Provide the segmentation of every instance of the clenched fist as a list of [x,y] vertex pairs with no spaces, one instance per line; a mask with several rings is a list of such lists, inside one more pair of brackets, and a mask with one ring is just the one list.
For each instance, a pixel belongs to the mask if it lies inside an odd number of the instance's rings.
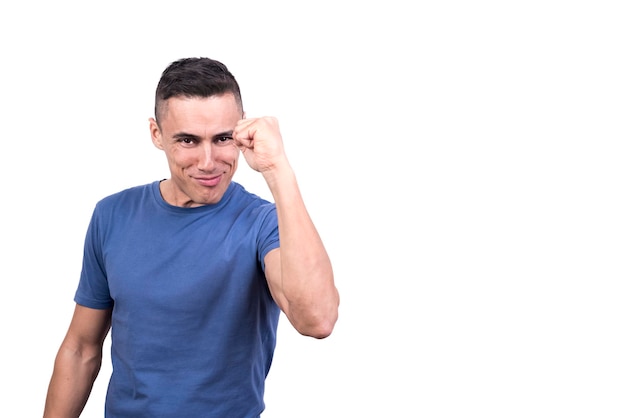
[[262,117],[258,118],[241,119],[237,124],[233,132],[234,145],[242,152],[247,163],[252,169],[262,173],[272,170],[282,163],[286,163],[286,157],[283,144],[282,136],[280,132],[278,120],[274,117]]

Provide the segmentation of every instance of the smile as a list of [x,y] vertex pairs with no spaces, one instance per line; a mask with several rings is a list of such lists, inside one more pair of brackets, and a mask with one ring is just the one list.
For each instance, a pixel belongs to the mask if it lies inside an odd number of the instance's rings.
[[219,184],[221,180],[222,176],[223,175],[217,175],[219,176],[207,177],[193,177],[193,178],[196,182],[202,186],[207,187],[213,187]]

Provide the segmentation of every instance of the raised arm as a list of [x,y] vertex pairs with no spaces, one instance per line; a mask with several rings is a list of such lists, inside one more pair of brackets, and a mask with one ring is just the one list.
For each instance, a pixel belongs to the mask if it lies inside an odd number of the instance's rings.
[[48,418],[57,418],[79,417],[88,399],[95,380],[101,367],[103,343],[110,328],[111,320],[111,309],[103,310],[91,309],[77,304],[68,330],[55,359],[54,367],[48,390],[43,417]]
[[266,275],[270,290],[275,300],[297,331],[304,335],[320,338],[324,338],[331,334],[338,317],[339,295],[335,285],[332,266],[326,250],[315,226],[306,208],[293,170],[286,157],[277,119],[270,117],[251,119],[242,119],[233,134],[236,144],[240,149],[249,165],[263,175],[273,196],[277,208],[280,243],[280,248],[272,251],[265,257]]

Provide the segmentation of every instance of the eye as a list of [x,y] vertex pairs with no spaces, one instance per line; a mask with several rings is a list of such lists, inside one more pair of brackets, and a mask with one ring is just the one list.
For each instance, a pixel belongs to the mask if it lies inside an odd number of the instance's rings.
[[178,142],[185,144],[192,144],[196,142],[196,140],[192,137],[180,137],[179,139],[178,137]]
[[223,143],[227,143],[233,140],[232,136],[229,136],[225,135],[223,136],[219,136],[215,138],[215,142],[222,144]]

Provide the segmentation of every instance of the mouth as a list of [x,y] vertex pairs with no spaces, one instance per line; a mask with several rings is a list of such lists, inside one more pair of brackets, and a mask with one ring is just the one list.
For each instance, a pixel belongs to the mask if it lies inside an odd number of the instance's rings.
[[221,180],[222,176],[221,173],[220,175],[208,177],[207,176],[193,177],[194,180],[200,185],[204,187],[213,187],[219,184]]

